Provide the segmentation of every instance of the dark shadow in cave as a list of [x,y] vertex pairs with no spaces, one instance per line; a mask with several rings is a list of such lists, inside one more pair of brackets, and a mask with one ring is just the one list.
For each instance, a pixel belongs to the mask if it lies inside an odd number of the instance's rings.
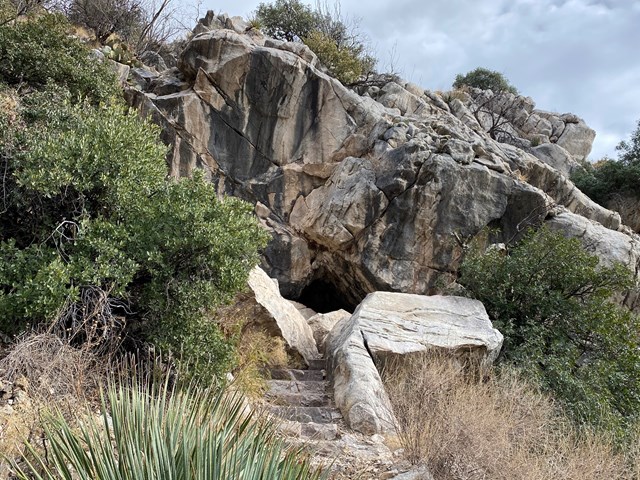
[[356,306],[345,297],[342,292],[331,283],[321,279],[317,279],[304,288],[300,296],[295,300],[320,313],[328,313],[336,310],[343,309],[351,313],[355,310]]

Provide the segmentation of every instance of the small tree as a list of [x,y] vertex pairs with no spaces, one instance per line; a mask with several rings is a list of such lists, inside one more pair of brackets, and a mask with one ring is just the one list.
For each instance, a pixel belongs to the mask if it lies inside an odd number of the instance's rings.
[[508,92],[514,94],[518,93],[517,89],[512,85],[510,83],[502,73],[496,71],[492,71],[482,67],[478,67],[464,75],[460,74],[457,75],[453,84],[453,88],[460,88],[464,86],[467,86],[484,90],[491,90],[495,93]]
[[311,7],[297,0],[277,0],[272,4],[260,3],[255,13],[256,18],[266,34],[274,38],[291,42],[296,41],[301,41],[311,33],[316,27],[317,19]]

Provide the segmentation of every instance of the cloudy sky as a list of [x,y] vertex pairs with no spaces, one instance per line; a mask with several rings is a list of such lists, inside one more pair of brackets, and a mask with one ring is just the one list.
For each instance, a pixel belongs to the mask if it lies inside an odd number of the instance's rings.
[[[359,18],[361,30],[369,37],[379,60],[379,70],[383,70],[392,64],[402,77],[431,90],[448,90],[457,73],[465,73],[479,66],[502,72],[521,93],[532,97],[538,108],[562,113],[571,112],[583,118],[598,133],[590,159],[595,160],[605,155],[615,156],[615,145],[633,131],[640,116],[640,0],[391,0],[341,0],[342,16]],[[260,2],[255,0],[203,0],[201,9],[248,17]]]

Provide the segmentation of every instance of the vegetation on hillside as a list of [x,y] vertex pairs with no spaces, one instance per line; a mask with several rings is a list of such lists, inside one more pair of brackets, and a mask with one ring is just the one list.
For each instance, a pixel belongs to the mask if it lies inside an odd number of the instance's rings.
[[503,92],[508,92],[514,94],[518,93],[517,89],[510,83],[502,73],[479,67],[463,75],[459,73],[456,77],[453,84],[453,88],[461,88],[464,86],[486,90],[492,90],[495,95]]
[[44,422],[44,431],[49,443],[46,456],[34,444],[16,467],[20,479],[52,480],[56,479],[116,480],[165,479],[172,478],[190,480],[256,480],[269,479],[292,480],[312,480],[322,478],[320,472],[311,468],[307,457],[299,450],[287,448],[283,439],[277,436],[274,423],[249,409],[241,395],[222,391],[185,386],[179,389],[170,386],[167,377],[152,380],[132,382],[124,386],[121,380],[111,384],[104,393],[101,412],[97,417],[87,412],[79,420],[84,428],[77,429],[59,413],[50,416]]
[[265,244],[266,236],[252,216],[250,206],[234,198],[218,200],[214,187],[199,174],[190,179],[167,179],[165,148],[158,140],[158,128],[130,113],[117,95],[118,88],[108,68],[89,57],[89,50],[67,35],[68,26],[61,16],[41,15],[33,20],[0,26],[0,158],[3,175],[0,217],[0,327],[4,333],[15,334],[35,326],[56,323],[60,331],[80,342],[96,344],[125,339],[133,347],[147,341],[164,351],[182,352],[183,367],[198,368],[207,378],[227,372],[233,359],[233,344],[209,317],[211,311],[245,286],[248,271],[258,262],[258,249]]
[[629,432],[632,448],[622,452],[607,433],[577,428],[564,416],[550,396],[542,393],[536,385],[514,369],[509,367],[478,372],[447,355],[428,352],[403,359],[391,359],[382,371],[382,378],[393,406],[397,422],[396,427],[405,458],[415,464],[426,464],[434,478],[441,480],[488,478],[496,480],[600,480],[604,479],[637,480],[640,473],[640,459],[637,448],[639,438],[636,430]]
[[630,287],[632,283],[630,272],[622,265],[600,266],[598,257],[585,251],[577,239],[566,238],[561,234],[544,228],[527,233],[517,244],[508,246],[506,253],[495,248],[484,251],[476,245],[468,253],[462,265],[460,281],[471,295],[483,302],[496,327],[504,334],[505,340],[501,356],[502,363],[517,366],[560,401],[577,422],[602,428],[623,437],[638,418],[640,407],[640,355],[639,346],[640,318],[613,302],[612,296]]
[[628,141],[624,140],[617,145],[618,159],[605,158],[593,164],[586,163],[583,170],[578,171],[572,176],[572,180],[578,188],[595,201],[604,205],[612,198],[619,195],[640,198],[640,120],[635,130]]
[[373,71],[375,60],[369,53],[367,45],[355,23],[345,21],[340,14],[339,4],[332,10],[325,4],[318,2],[314,9],[298,0],[275,0],[275,3],[260,3],[255,13],[255,23],[268,35],[274,38],[289,41],[302,41],[317,55],[319,60],[333,76],[345,84],[353,84]]

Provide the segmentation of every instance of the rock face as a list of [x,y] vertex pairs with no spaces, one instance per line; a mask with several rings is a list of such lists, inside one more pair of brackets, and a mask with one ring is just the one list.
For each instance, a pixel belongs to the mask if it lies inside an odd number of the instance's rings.
[[251,320],[252,324],[263,328],[274,336],[280,336],[284,339],[289,350],[298,354],[307,364],[320,357],[313,336],[313,332],[302,315],[295,306],[281,296],[276,284],[261,268],[257,267],[250,272],[248,284],[253,294],[254,306]]
[[491,363],[498,355],[504,338],[492,325],[481,302],[466,298],[450,296],[427,296],[386,292],[376,292],[368,295],[351,317],[345,318],[336,325],[327,338],[327,355],[332,376],[335,402],[349,425],[355,430],[368,434],[382,432],[392,429],[394,420],[388,397],[382,384],[375,362],[381,363],[389,356],[400,357],[433,349],[440,349],[457,356],[477,359],[484,363]]
[[636,198],[631,196],[617,196],[610,199],[606,204],[607,208],[617,211],[621,215],[622,223],[628,226],[636,233],[640,234],[640,198]]
[[[527,141],[518,147],[492,139],[474,113],[472,97],[449,98],[397,80],[367,89],[358,94],[321,72],[316,56],[303,44],[269,40],[237,18],[209,14],[199,23],[176,68],[139,83],[128,91],[128,101],[163,127],[163,141],[174,146],[168,159],[172,176],[189,175],[196,167],[204,170],[221,194],[235,195],[255,204],[257,216],[274,237],[264,254],[263,268],[279,281],[282,293],[295,299],[316,282],[322,282],[339,305],[328,305],[329,310],[355,306],[370,292],[381,290],[432,294],[436,285],[455,278],[465,243],[487,226],[501,229],[503,242],[517,237],[527,226],[540,224],[559,205],[614,230],[620,227],[620,216],[590,201],[566,178],[572,161],[586,156],[593,132],[573,115],[557,115],[535,110],[532,101],[520,96],[511,115],[513,135]],[[530,153],[531,138],[545,146]]]

